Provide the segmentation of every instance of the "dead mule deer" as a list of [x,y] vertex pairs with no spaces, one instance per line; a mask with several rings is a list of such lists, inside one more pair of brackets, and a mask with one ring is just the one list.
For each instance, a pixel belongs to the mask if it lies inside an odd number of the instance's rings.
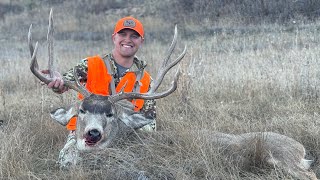
[[[157,99],[165,97],[174,92],[177,87],[177,82],[179,75],[179,70],[175,75],[173,83],[171,87],[165,91],[158,93],[156,92],[167,72],[174,66],[182,60],[186,52],[186,47],[180,56],[169,64],[168,61],[175,48],[177,40],[177,28],[175,27],[173,40],[166,56],[155,80],[149,92],[145,94],[137,93],[123,93],[107,96],[92,94],[83,87],[78,80],[76,70],[74,69],[75,81],[64,80],[66,86],[84,95],[86,97],[78,104],[68,109],[59,108],[51,114],[54,119],[62,125],[66,125],[72,116],[78,115],[76,134],[76,140],[72,141],[65,145],[62,154],[71,148],[75,148],[74,154],[68,158],[59,159],[62,166],[68,163],[76,164],[78,150],[83,151],[88,151],[107,148],[114,144],[117,140],[127,136],[136,129],[142,127],[151,121],[139,113],[133,111],[133,105],[126,99]],[[290,137],[270,132],[257,132],[238,135],[227,134],[208,131],[200,131],[208,143],[213,143],[214,147],[221,147],[227,154],[228,152],[244,163],[250,160],[249,154],[256,154],[258,151],[260,159],[270,166],[276,166],[285,170],[290,174],[299,179],[317,179],[315,174],[308,170],[310,165],[310,161],[305,159],[305,149],[303,145]],[[32,59],[30,68],[33,74],[39,79],[46,84],[52,81],[52,77],[47,77],[39,72],[36,57],[38,46],[37,42],[34,48],[32,44],[31,31],[31,25],[28,36],[28,43]],[[52,12],[50,12],[48,33],[49,57],[49,71],[52,66],[53,58],[52,31],[53,33]]]

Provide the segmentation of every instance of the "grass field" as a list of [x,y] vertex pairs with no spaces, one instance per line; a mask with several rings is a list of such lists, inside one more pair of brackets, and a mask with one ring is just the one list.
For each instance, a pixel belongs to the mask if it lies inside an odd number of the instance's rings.
[[[48,8],[26,11],[19,15],[11,14],[1,21],[0,76],[0,119],[4,122],[0,129],[0,179],[136,179],[143,174],[152,179],[294,179],[280,169],[243,171],[236,164],[228,162],[225,157],[220,154],[200,137],[189,136],[189,132],[204,129],[235,134],[260,131],[271,131],[286,135],[302,143],[307,150],[308,158],[314,160],[312,170],[320,177],[319,123],[320,113],[319,97],[320,89],[320,22],[291,21],[285,24],[232,25],[232,22],[219,23],[204,31],[200,27],[190,26],[177,26],[180,32],[178,44],[173,59],[181,52],[186,43],[188,49],[187,54],[181,65],[182,73],[176,92],[168,97],[157,101],[158,125],[159,133],[139,143],[129,141],[118,147],[111,148],[95,154],[83,153],[83,158],[89,161],[67,171],[59,169],[57,164],[58,154],[65,142],[67,133],[66,129],[50,119],[49,112],[57,107],[71,105],[75,100],[75,92],[70,91],[62,95],[57,95],[38,82],[29,70],[30,56],[26,40],[29,24],[34,24],[34,39],[39,40],[40,46],[38,57],[41,68],[46,68],[47,52],[45,39],[48,13]],[[79,18],[67,9],[54,9],[55,31],[55,56],[58,71],[64,72],[77,63],[80,59],[93,55],[107,53],[112,47],[110,33],[117,16],[89,15]],[[173,33],[174,23],[147,17],[141,17],[147,31],[146,43],[137,55],[148,62],[148,70],[154,75],[169,46]],[[174,143],[169,143],[162,135],[169,131],[174,133],[171,136]],[[170,83],[172,79],[169,75],[160,90]],[[109,23],[96,23],[95,19]]]

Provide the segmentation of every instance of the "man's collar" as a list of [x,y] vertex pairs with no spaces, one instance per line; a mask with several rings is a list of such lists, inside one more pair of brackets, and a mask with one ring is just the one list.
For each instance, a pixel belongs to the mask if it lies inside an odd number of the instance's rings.
[[[134,63],[128,70],[128,72],[135,72],[143,70],[147,65],[148,64],[144,61],[137,59],[139,58],[135,56],[133,61]],[[112,54],[113,53],[111,53],[107,55],[112,62],[113,60],[113,64],[117,63],[116,62]]]

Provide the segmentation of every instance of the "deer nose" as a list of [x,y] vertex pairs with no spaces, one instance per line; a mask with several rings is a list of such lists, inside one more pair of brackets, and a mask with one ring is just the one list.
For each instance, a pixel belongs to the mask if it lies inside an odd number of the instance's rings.
[[87,138],[90,142],[95,143],[93,142],[98,142],[101,138],[102,137],[100,132],[96,129],[91,129],[93,130],[88,131],[87,136]]

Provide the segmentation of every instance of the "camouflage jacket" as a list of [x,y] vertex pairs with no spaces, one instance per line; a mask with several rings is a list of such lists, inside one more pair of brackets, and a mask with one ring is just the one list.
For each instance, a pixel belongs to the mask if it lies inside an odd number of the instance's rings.
[[[115,86],[117,86],[121,79],[127,72],[140,70],[145,69],[146,65],[147,65],[145,61],[139,60],[136,56],[134,59],[134,65],[124,73],[122,74],[114,73]],[[150,118],[155,120],[156,116],[156,104],[155,100],[145,100],[142,108],[140,112],[145,114],[146,117]],[[84,59],[74,67],[78,69],[77,74],[81,82],[85,83],[87,79],[88,65],[87,66],[88,59]],[[113,72],[118,72],[117,69],[116,63],[111,53],[106,55],[101,58],[107,58],[110,62]],[[73,69],[70,69],[70,70],[63,74],[63,77],[68,80],[73,81],[74,81]]]

